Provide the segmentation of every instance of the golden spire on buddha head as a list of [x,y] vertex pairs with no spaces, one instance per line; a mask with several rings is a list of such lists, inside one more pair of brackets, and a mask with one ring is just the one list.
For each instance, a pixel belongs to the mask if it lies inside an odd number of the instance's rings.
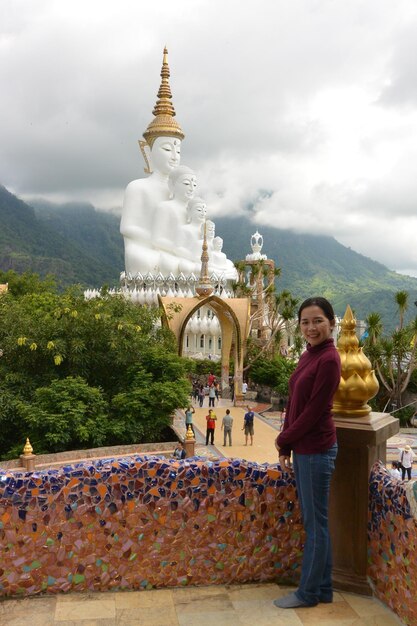
[[161,82],[157,96],[157,101],[153,110],[154,119],[151,121],[143,135],[146,142],[151,148],[156,137],[174,137],[183,140],[185,136],[178,122],[174,119],[176,115],[174,107],[171,101],[172,97],[169,81],[170,73],[167,58],[168,52],[165,46],[163,54],[163,60],[161,72]]

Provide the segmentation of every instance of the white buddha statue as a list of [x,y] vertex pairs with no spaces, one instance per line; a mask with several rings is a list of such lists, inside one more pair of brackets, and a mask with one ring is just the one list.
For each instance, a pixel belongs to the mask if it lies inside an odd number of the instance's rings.
[[217,236],[213,238],[211,256],[209,256],[209,271],[213,272],[219,276],[223,276],[227,279],[233,280],[237,280],[237,271],[232,261],[227,258],[226,254],[222,252],[223,240],[221,237]]
[[197,275],[200,271],[202,246],[203,240],[203,232],[204,224],[207,212],[207,206],[204,200],[199,197],[194,197],[189,203],[187,209],[187,222],[179,231],[177,254],[179,258],[179,270],[186,275],[193,273]]
[[134,275],[139,272],[143,275],[149,272],[154,273],[158,272],[159,253],[152,245],[154,211],[160,203],[169,199],[168,176],[180,164],[181,141],[184,137],[182,129],[174,119],[175,111],[171,101],[172,96],[169,85],[169,70],[167,60],[167,51],[165,48],[161,73],[161,83],[158,93],[158,99],[153,112],[155,116],[143,135],[146,142],[140,142],[143,155],[148,166],[144,171],[151,174],[148,178],[135,180],[128,184],[125,193],[120,230],[124,238],[125,252],[125,273]]
[[[213,249],[213,243],[215,236],[215,224],[214,222],[210,220],[206,220],[206,235],[209,255],[210,255]],[[203,237],[203,232],[204,224],[201,228],[201,240]]]
[[153,226],[152,244],[155,249],[159,250],[159,259],[158,266],[161,273],[166,276],[171,273],[175,276],[179,273],[178,262],[178,248],[180,241],[182,228],[186,223],[188,202],[193,198],[197,185],[197,180],[193,170],[185,166],[179,166],[169,174],[168,186],[172,199],[160,202],[156,208]]

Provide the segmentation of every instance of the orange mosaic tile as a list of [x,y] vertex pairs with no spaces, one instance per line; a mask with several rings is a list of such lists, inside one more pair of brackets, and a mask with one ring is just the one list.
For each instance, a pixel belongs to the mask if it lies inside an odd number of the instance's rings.
[[293,478],[282,474],[277,466],[265,466],[238,460],[215,462],[204,460],[167,461],[154,457],[131,457],[87,462],[29,474],[0,471],[0,595],[32,595],[43,591],[51,593],[73,590],[144,589],[185,585],[226,584],[249,581],[283,580],[297,582],[300,568],[303,540],[303,532]]

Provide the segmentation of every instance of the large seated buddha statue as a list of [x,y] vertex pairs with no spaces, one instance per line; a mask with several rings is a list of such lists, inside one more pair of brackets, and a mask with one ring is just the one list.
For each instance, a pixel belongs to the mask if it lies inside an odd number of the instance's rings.
[[[153,113],[154,117],[143,134],[144,140],[139,142],[146,165],[145,172],[150,176],[130,182],[125,191],[120,229],[124,238],[125,256],[125,272],[123,276],[127,284],[133,284],[152,273],[151,281],[161,275],[171,281],[182,274],[187,276],[200,274],[204,226],[207,210],[204,200],[194,197],[197,184],[196,176],[190,168],[180,165],[181,143],[185,135],[176,120],[169,83],[170,75],[165,47],[161,72],[161,81]],[[216,225],[211,221],[206,221],[207,255],[214,255],[212,265],[216,272],[231,278],[236,277],[231,268],[232,264],[214,243]]]
[[171,101],[172,96],[169,84],[169,69],[167,61],[167,52],[165,48],[161,73],[161,83],[158,93],[158,99],[153,112],[154,118],[143,134],[145,141],[140,141],[140,146],[147,165],[145,172],[151,175],[146,178],[135,180],[129,183],[125,191],[120,229],[124,238],[125,252],[125,269],[127,274],[136,275],[139,271],[143,276],[148,272],[158,272],[159,253],[152,245],[153,222],[155,217],[155,209],[160,203],[169,199],[168,176],[180,163],[181,142],[184,137],[183,131],[174,118],[175,111]]

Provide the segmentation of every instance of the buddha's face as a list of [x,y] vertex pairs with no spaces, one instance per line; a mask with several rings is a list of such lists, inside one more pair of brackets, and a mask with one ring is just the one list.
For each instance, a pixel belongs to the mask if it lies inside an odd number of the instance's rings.
[[215,236],[215,226],[214,222],[210,221],[207,221],[206,230],[206,235],[208,240],[213,240]]
[[205,203],[203,202],[199,202],[194,204],[191,208],[191,212],[190,216],[192,224],[193,223],[203,223],[206,217],[207,211],[207,207]]
[[187,201],[193,198],[194,196],[197,185],[197,180],[195,175],[187,174],[179,177],[176,181],[173,189],[174,193],[174,197],[179,199],[183,201]]
[[180,162],[181,142],[179,139],[171,137],[157,137],[154,142],[151,149],[151,162],[153,171],[157,171],[165,175],[169,175],[172,170],[178,166]]

